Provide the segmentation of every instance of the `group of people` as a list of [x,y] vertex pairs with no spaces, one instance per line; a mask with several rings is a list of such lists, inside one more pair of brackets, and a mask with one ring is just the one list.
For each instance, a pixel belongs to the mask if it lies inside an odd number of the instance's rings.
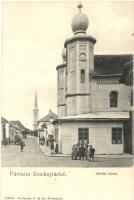
[[92,146],[93,145],[89,145],[85,144],[87,145],[79,144],[74,144],[72,148],[72,159],[75,160],[79,159],[80,160],[82,159],[83,160],[85,159],[89,161],[93,161],[94,162],[95,147],[94,149]]

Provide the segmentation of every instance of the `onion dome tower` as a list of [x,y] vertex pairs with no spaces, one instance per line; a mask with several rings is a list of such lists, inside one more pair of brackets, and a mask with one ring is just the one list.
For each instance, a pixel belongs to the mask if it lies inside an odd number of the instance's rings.
[[86,31],[88,27],[89,21],[86,15],[81,12],[81,8],[84,6],[80,3],[77,7],[78,7],[79,11],[77,15],[73,18],[71,26],[72,28],[72,32],[73,30],[74,34],[82,33],[86,33]]
[[94,44],[96,43],[96,39],[91,36],[86,34],[87,28],[88,30],[89,22],[88,18],[82,11],[82,5],[81,3],[77,6],[78,10],[78,14],[75,15],[72,20],[71,27],[74,34],[74,36],[66,40],[64,46],[66,49],[66,100],[66,116],[70,116],[75,115],[91,112],[91,82],[90,75],[94,70],[94,53],[93,55]]

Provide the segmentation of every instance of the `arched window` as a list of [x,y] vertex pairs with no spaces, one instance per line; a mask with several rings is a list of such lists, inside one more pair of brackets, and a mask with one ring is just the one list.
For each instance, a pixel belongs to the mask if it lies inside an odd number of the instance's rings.
[[80,74],[80,82],[83,83],[85,82],[85,70],[83,69],[81,69]]
[[117,107],[118,99],[118,93],[116,91],[112,91],[111,93],[110,91],[110,107]]

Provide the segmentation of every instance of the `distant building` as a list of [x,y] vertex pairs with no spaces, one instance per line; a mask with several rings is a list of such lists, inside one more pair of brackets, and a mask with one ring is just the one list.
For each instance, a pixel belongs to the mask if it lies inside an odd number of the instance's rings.
[[2,132],[1,137],[1,139],[2,143],[7,144],[11,143],[15,143],[15,141],[17,137],[22,138],[22,133],[25,129],[25,128],[20,121],[9,121],[2,117],[1,120],[1,127],[2,129],[1,134]]
[[33,112],[33,130],[36,131],[37,131],[38,125],[38,117],[39,113],[37,99],[37,92],[35,91],[34,105]]
[[26,129],[25,127],[20,121],[16,120],[17,121],[9,121],[11,122],[19,127],[21,130],[22,131]]
[[17,121],[9,121],[18,127],[21,133],[22,137],[26,138],[26,137],[29,133],[30,130],[25,127],[20,121],[16,120]]
[[44,136],[46,139],[50,139],[50,140],[54,138],[54,127],[52,123],[51,122],[57,119],[57,114],[56,114],[50,109],[48,114],[46,115],[38,121],[38,128],[39,136],[42,137]]
[[[115,154],[132,153],[132,129],[127,130],[127,126],[131,126],[130,114],[132,97],[132,80],[133,74],[130,69],[133,65],[133,55],[129,54],[121,55],[94,55],[94,46],[96,42],[95,38],[86,34],[89,22],[87,16],[81,12],[82,4],[78,4],[79,13],[72,19],[72,29],[74,33],[74,36],[66,40],[64,44],[64,48],[62,52],[63,63],[57,66],[58,78],[58,118],[53,123],[55,127],[55,138],[59,148],[59,153],[67,154],[71,153],[73,144],[79,143],[80,144],[89,144],[94,146],[97,154]],[[127,66],[131,63],[131,67]]]
[[4,119],[6,118],[1,117],[1,140],[2,142],[8,140],[9,138],[9,124],[8,120]]
[[17,143],[15,142],[20,141],[21,138],[22,140],[22,130],[24,130],[20,128],[16,122],[17,121],[9,121],[9,143]]

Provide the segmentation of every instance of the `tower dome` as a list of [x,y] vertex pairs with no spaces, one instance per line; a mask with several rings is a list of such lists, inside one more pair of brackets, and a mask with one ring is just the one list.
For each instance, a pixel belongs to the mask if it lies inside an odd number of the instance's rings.
[[89,21],[86,15],[81,12],[81,9],[83,6],[81,3],[77,6],[79,10],[79,13],[73,18],[71,26],[72,28],[72,32],[73,30],[74,34],[81,33],[86,33],[86,31],[88,27]]
[[66,48],[63,48],[62,51],[62,57],[65,62],[66,59]]

